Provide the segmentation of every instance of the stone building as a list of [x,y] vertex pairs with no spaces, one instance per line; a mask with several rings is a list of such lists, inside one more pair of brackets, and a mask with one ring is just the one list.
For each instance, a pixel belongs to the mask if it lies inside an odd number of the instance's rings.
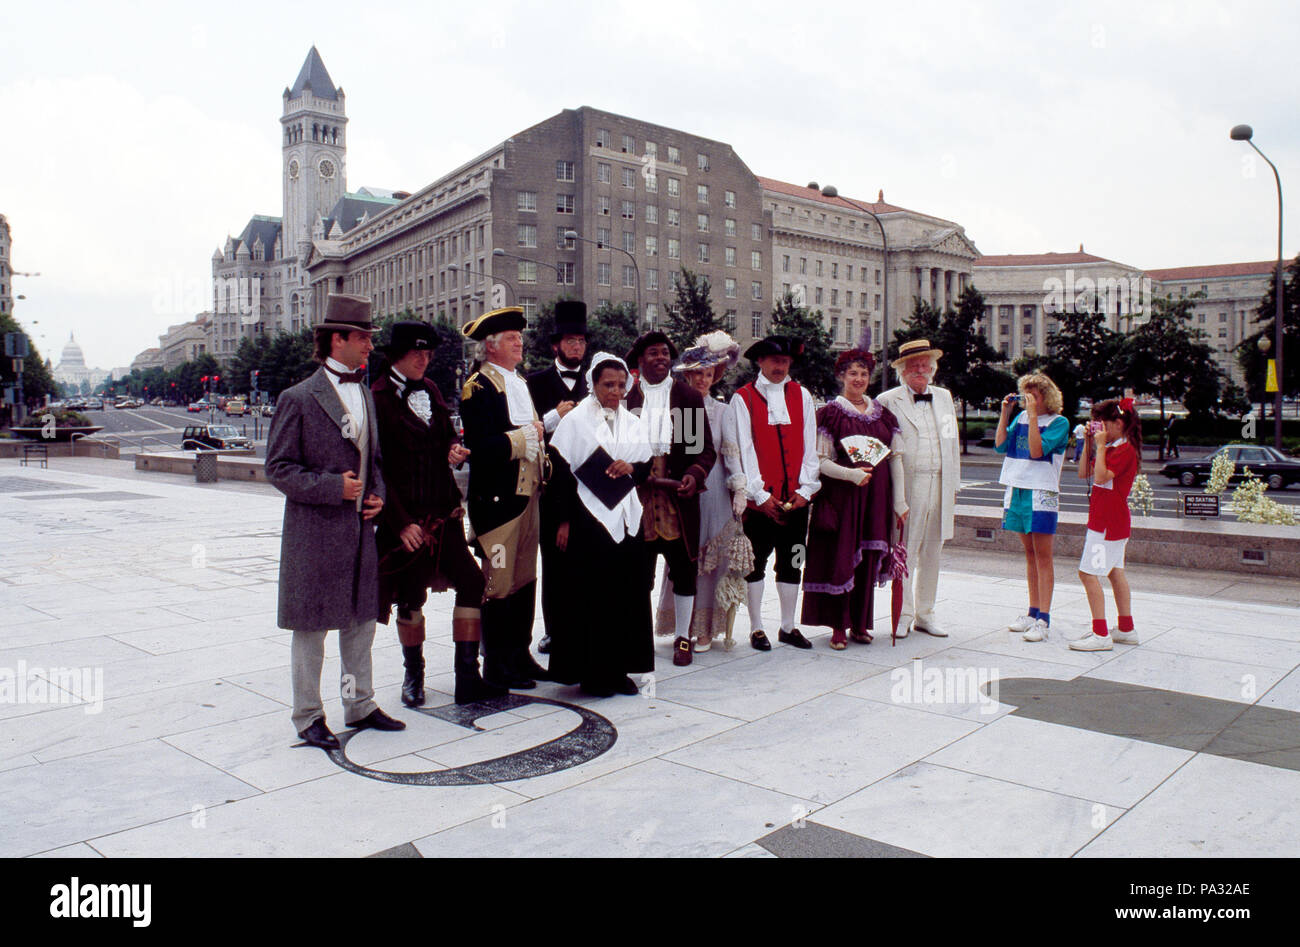
[[[593,309],[604,302],[640,304],[643,323],[659,324],[675,301],[674,285],[683,266],[710,279],[715,310],[732,313],[738,337],[748,340],[773,304],[770,263],[770,219],[763,206],[759,180],[726,143],[587,107],[566,110],[516,134],[355,227],[315,240],[308,267],[314,299],[312,318],[319,321],[325,292],[351,292],[372,296],[377,316],[410,310],[425,320],[443,315],[460,324],[499,304],[518,303],[531,315],[542,304],[563,294],[583,298]],[[565,238],[572,230],[583,239]]]
[[1047,336],[1060,328],[1056,313],[1076,306],[1093,312],[1094,301],[1106,315],[1109,329],[1128,332],[1133,322],[1143,320],[1151,286],[1142,269],[1087,253],[1081,244],[1077,252],[983,256],[973,264],[972,280],[985,299],[985,316],[977,325],[990,343],[1010,362],[1028,352],[1045,353]]
[[[972,266],[980,253],[959,224],[886,203],[882,191],[875,202],[824,196],[818,189],[759,177],[764,207],[772,221],[771,278],[776,299],[788,291],[814,311],[820,309],[835,346],[843,349],[859,343],[864,328],[871,329],[870,348],[877,349],[910,317],[919,299],[942,310],[955,301],[971,280]],[[887,274],[884,244],[879,227],[883,226],[888,245]],[[876,215],[878,222],[853,204],[862,205]],[[886,277],[888,281],[888,314],[884,310]]]
[[12,270],[10,262],[11,234],[9,225],[4,215],[0,213],[0,313],[12,313],[13,307]]
[[208,334],[207,321],[211,314],[204,314],[190,322],[170,326],[165,334],[159,336],[159,346],[162,356],[162,367],[167,371],[171,371],[186,362],[194,360],[207,352]]
[[63,348],[59,363],[52,370],[52,376],[56,382],[67,387],[71,393],[80,393],[84,388],[88,392],[108,377],[108,371],[100,368],[91,368],[86,365],[83,351],[71,333],[68,342]]
[[1145,274],[1153,280],[1157,294],[1181,298],[1203,291],[1207,298],[1195,300],[1193,318],[1197,328],[1205,331],[1221,368],[1239,385],[1244,385],[1242,374],[1236,363],[1234,350],[1242,340],[1258,332],[1261,322],[1257,313],[1259,305],[1272,286],[1275,278],[1276,260],[1252,263],[1218,264],[1150,270]]

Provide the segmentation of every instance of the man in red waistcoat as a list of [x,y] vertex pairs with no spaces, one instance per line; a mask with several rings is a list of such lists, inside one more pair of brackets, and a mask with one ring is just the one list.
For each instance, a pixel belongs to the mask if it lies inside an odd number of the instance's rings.
[[768,556],[776,552],[775,575],[781,610],[780,641],[804,649],[813,647],[794,625],[801,565],[805,559],[810,500],[820,487],[815,408],[812,395],[788,376],[793,359],[802,353],[802,343],[780,336],[771,336],[752,345],[744,355],[758,365],[759,376],[738,390],[731,401],[742,469],[747,479],[748,507],[744,517],[744,530],[754,549],[755,570],[748,575],[747,602],[751,625],[751,645],[757,650],[770,651],[771,645],[763,630],[761,604]]

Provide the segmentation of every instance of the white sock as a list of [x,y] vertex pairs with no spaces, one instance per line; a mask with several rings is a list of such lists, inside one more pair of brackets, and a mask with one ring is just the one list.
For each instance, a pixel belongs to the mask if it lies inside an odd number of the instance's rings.
[[694,596],[684,596],[673,593],[673,597],[675,617],[675,637],[690,639],[690,626],[693,610]]
[[751,627],[751,633],[762,630],[763,625],[762,621],[761,606],[763,596],[764,582],[760,581],[747,583],[747,604]]
[[781,631],[790,632],[794,627],[795,621],[795,610],[799,585],[795,583],[787,583],[777,582],[776,587],[780,602],[781,616]]

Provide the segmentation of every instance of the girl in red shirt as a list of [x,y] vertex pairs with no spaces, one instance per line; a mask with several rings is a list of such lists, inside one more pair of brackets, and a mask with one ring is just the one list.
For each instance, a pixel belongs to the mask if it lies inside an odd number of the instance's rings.
[[[1072,650],[1089,651],[1113,650],[1113,642],[1138,644],[1131,613],[1131,592],[1124,570],[1124,552],[1130,533],[1130,517],[1127,500],[1141,463],[1141,426],[1131,398],[1104,400],[1093,407],[1087,436],[1089,449],[1079,458],[1078,473],[1081,478],[1092,477],[1087,529],[1079,570],[1092,615],[1093,632],[1069,645]],[[1105,614],[1105,598],[1100,578],[1108,577],[1117,605],[1118,631],[1109,634]]]

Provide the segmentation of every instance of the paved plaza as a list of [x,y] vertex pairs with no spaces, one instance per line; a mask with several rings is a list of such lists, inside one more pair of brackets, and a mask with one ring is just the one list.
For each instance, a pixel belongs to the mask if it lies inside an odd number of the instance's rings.
[[[451,594],[429,599],[429,704],[420,712],[400,705],[401,652],[392,626],[378,628],[374,652],[376,699],[409,726],[401,733],[355,732],[336,755],[298,745],[290,720],[289,634],[275,624],[282,497],[269,486],[136,472],[126,462],[57,458],[47,470],[0,464],[0,795],[5,813],[2,856],[848,856],[1295,856],[1300,842],[1300,581],[1130,566],[1141,645],[1100,653],[1070,652],[1067,641],[1089,629],[1088,610],[1071,561],[1058,559],[1052,635],[1030,644],[1004,627],[1025,608],[1022,563],[1014,556],[947,550],[937,615],[952,637],[913,635],[890,646],[888,589],[876,592],[876,642],[831,652],[828,629],[806,629],[815,649],[750,650],[743,609],[731,652],[716,646],[683,669],[671,665],[671,639],[657,639],[657,668],[637,696],[595,700],[553,683],[461,714],[452,702]],[[336,635],[330,634],[323,691],[339,676]],[[346,739],[340,700],[325,701],[329,723]],[[771,581],[764,611],[773,640],[779,611]]]

